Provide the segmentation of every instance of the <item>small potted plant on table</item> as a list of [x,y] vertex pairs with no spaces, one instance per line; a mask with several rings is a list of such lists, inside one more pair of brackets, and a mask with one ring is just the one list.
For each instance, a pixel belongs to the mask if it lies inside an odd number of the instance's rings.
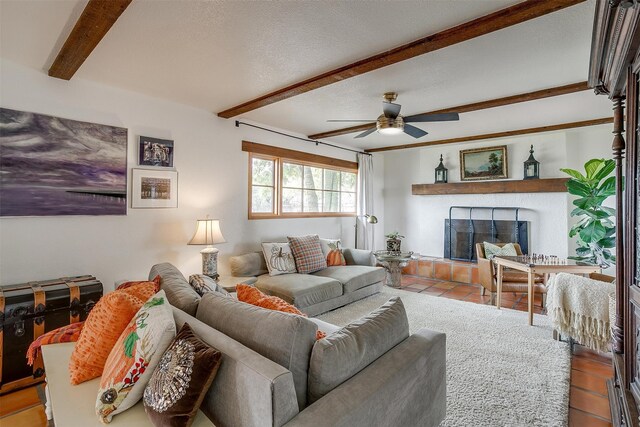
[[387,251],[392,252],[401,252],[401,240],[406,236],[401,235],[397,232],[393,232],[385,235],[386,239],[386,247]]

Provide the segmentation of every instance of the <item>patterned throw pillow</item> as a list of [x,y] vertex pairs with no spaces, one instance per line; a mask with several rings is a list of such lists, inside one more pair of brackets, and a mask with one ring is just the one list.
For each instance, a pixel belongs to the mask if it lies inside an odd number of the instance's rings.
[[173,341],[162,356],[144,391],[143,400],[146,413],[153,424],[159,426],[185,427],[190,425],[218,371],[222,354],[214,348],[210,346],[195,335],[188,323],[185,323]]
[[327,263],[322,251],[320,241],[318,235],[307,235],[309,236],[293,237],[288,237],[289,242],[295,261],[296,266],[298,273],[304,274],[311,273],[321,270],[327,267]]
[[[158,292],[160,289],[161,281],[161,277],[162,276],[158,275],[152,280],[154,281],[130,281],[122,283],[115,289],[117,290],[121,290],[126,289],[137,286],[141,284],[145,284],[152,283],[154,286],[154,293]],[[147,299],[146,297],[145,300]]]
[[274,276],[283,274],[296,273],[296,265],[289,243],[262,243],[262,246],[264,255],[270,275]]
[[514,246],[513,243],[508,243],[501,247],[488,242],[484,242],[485,257],[488,259],[491,259],[496,256],[516,256],[518,255]]
[[135,285],[109,293],[102,297],[90,312],[70,358],[69,367],[71,384],[76,385],[101,376],[107,359],[114,345],[127,325],[147,299],[155,293],[155,286],[153,282],[142,282]]
[[209,292],[216,292],[221,293],[225,295],[229,295],[227,291],[220,287],[215,280],[208,276],[201,274],[194,274],[189,277],[189,283],[194,290],[201,296]]
[[176,330],[172,309],[166,298],[165,292],[162,290],[147,300],[124,330],[113,347],[105,364],[100,383],[96,404],[96,413],[102,422],[109,423],[114,415],[122,412],[136,404],[141,399],[145,387],[164,352],[175,336]]
[[[278,297],[266,295],[258,289],[252,286],[243,284],[237,284],[236,287],[237,300],[256,306],[276,311],[284,312],[307,317],[306,315],[291,304],[290,304]],[[321,331],[316,331],[316,340],[326,337],[326,333]]]

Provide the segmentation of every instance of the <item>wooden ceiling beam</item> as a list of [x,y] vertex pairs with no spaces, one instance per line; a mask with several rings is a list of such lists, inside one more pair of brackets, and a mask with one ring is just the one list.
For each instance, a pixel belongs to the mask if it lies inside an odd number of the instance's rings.
[[66,80],[70,80],[98,44],[133,0],[90,0],[84,9],[82,13],[50,68],[48,72],[49,76]]
[[444,48],[512,26],[581,3],[586,0],[527,0],[517,4],[412,42],[364,59],[293,84],[218,113],[219,117],[230,118],[331,84]]
[[614,119],[611,117],[559,124],[532,128],[523,129],[494,133],[470,136],[448,139],[430,141],[408,144],[384,147],[368,149],[364,151],[370,153],[415,148],[454,143],[468,142],[498,138],[522,135],[554,131],[612,123]]
[[[587,81],[567,85],[550,88],[532,92],[484,101],[432,111],[417,114],[425,114],[448,113],[452,112],[463,113],[475,111],[541,99],[573,93],[589,89]],[[342,135],[355,132],[365,131],[375,125],[375,121],[367,124],[353,126],[314,134],[307,137],[314,140]]]

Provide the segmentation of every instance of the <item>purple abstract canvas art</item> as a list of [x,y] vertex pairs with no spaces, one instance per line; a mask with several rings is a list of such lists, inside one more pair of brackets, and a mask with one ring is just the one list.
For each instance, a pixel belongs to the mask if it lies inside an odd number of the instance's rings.
[[110,215],[126,215],[127,207],[127,128],[90,123],[33,113],[0,108],[0,216]]

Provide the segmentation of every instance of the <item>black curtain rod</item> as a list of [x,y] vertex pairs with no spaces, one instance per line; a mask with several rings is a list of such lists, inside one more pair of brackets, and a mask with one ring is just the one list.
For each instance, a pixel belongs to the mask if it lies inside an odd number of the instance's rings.
[[259,129],[291,138],[300,140],[302,141],[315,143],[316,146],[320,144],[334,148],[352,152],[359,154],[371,155],[371,153],[346,148],[321,141],[298,137],[281,132],[270,129],[247,123],[235,120],[235,126],[238,127],[241,125],[243,125]]

